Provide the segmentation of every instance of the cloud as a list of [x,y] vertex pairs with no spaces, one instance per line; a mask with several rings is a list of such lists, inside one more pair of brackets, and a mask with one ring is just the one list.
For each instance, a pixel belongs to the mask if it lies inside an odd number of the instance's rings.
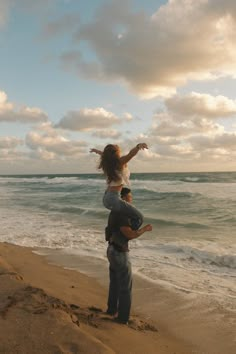
[[182,123],[176,123],[173,119],[169,119],[165,121],[160,121],[158,115],[154,118],[158,121],[152,125],[151,135],[165,136],[170,137],[174,137],[183,138],[194,134],[201,133],[216,134],[221,132],[225,129],[220,125],[203,118],[199,118],[191,119]]
[[13,1],[9,0],[0,0],[0,28],[4,26],[6,23],[8,19],[11,6],[13,3]]
[[118,117],[102,108],[88,109],[90,108],[85,108],[78,111],[69,111],[61,120],[55,127],[60,128],[76,131],[90,131],[96,129],[104,129],[112,126],[113,125],[118,123],[119,121]]
[[170,112],[166,112],[165,114],[161,113],[155,115],[153,119],[153,123],[151,128],[149,132],[150,136],[156,136],[170,138],[177,138],[180,140],[187,137],[197,134],[204,134],[213,135],[221,133],[224,131],[224,127],[221,125],[212,121],[212,120],[199,116],[186,116],[184,120],[183,116],[178,116],[178,114]]
[[93,133],[92,136],[97,137],[103,139],[108,139],[106,138],[115,139],[119,139],[122,135],[122,133],[116,130],[110,129],[111,130],[107,129],[103,129],[105,130],[99,130]]
[[[61,58],[71,70],[77,70],[78,74],[94,80],[125,82],[132,91],[145,98],[151,98],[159,95],[164,96],[175,94],[176,87],[184,85],[190,80],[207,80],[229,75],[235,77],[236,65],[236,50],[235,46],[236,32],[236,3],[231,0],[220,1],[216,0],[201,1],[187,0],[172,0],[158,8],[156,12],[151,16],[142,12],[134,12],[131,8],[131,1],[112,1],[106,4],[99,9],[90,23],[81,25],[76,37],[78,48],[74,48],[72,52],[64,53]],[[95,59],[91,59],[83,49],[84,42],[89,46]]]
[[214,96],[207,94],[203,94],[192,92],[193,93],[183,96],[176,95],[170,98],[165,100],[166,107],[169,111],[179,115],[186,119],[186,117],[195,115],[200,116],[212,118],[228,117],[236,114],[236,100],[232,100],[224,96]]
[[[156,136],[156,135],[160,136],[169,137],[179,137],[177,138],[188,136],[192,134],[195,130],[195,128],[189,124],[185,124],[179,125],[174,122],[170,119],[165,121],[154,123],[152,127],[151,136]],[[158,116],[156,116],[156,119],[158,119]]]
[[10,168],[12,167],[12,162],[14,162],[14,167],[13,169],[14,171],[16,166],[15,164],[21,164],[23,168],[22,170],[24,174],[25,172],[25,166],[24,164],[27,160],[27,155],[25,152],[19,151],[15,149],[11,150],[12,149],[5,149],[1,150],[0,148],[1,171],[0,169],[2,175],[2,173],[8,173]]
[[225,128],[216,121],[222,118],[226,119],[232,117],[236,114],[236,101],[223,96],[215,96],[193,92],[184,96],[178,95],[168,98],[164,101],[166,109],[162,112],[156,113],[153,119],[153,124],[150,132],[150,136],[169,137],[181,139],[198,134],[206,134],[210,136],[218,135],[223,133]]
[[40,122],[45,121],[48,119],[46,114],[40,109],[36,107],[32,107],[22,106],[19,107],[15,104],[8,101],[6,93],[2,91],[0,91],[0,123],[3,122],[8,122],[31,123],[31,124]]
[[0,137],[0,150],[1,170],[0,168],[1,173],[5,173],[4,163],[8,164],[6,167],[6,171],[8,171],[9,163],[13,161],[21,161],[24,157],[25,153],[24,152],[19,150],[19,147],[24,145],[24,141],[23,140],[13,136],[7,136],[3,137]]
[[123,117],[124,121],[130,122],[131,121],[134,119],[133,115],[127,112],[125,112]]
[[45,159],[53,159],[55,158],[59,159],[68,156],[72,158],[80,154],[84,154],[87,150],[87,143],[83,141],[70,140],[61,135],[48,123],[37,129],[39,130],[29,132],[26,136],[26,145],[34,152],[30,155],[32,156]]
[[64,34],[67,32],[71,32],[77,28],[80,21],[80,17],[79,15],[74,13],[75,14],[67,14],[60,18],[56,20],[49,22],[44,26],[42,30],[41,37],[45,38],[46,39],[52,38],[59,35]]
[[[226,131],[225,127],[219,123],[219,119],[226,121],[235,115],[236,107],[235,101],[231,100],[224,96],[214,96],[196,93],[192,93],[184,96],[176,95],[165,100],[165,109],[161,112],[154,114],[152,127],[147,131],[148,140],[152,150],[158,159],[162,161],[164,157],[176,162],[178,161],[182,164],[184,160],[188,160],[191,166],[205,166],[204,169],[208,169],[204,161],[207,161],[213,170],[217,167],[217,162],[222,165],[224,157],[227,163],[236,157],[236,132]],[[181,164],[181,169],[186,170]]]
[[208,149],[214,150],[212,149],[220,149],[226,151],[228,151],[228,153],[236,153],[236,133],[223,132],[222,134],[209,137],[210,136],[194,136],[189,139],[189,141],[195,149],[199,149],[203,150]]
[[39,147],[37,149],[30,152],[28,156],[30,157],[28,158],[34,159],[40,161],[47,161],[56,159],[56,154],[54,152],[50,152]]
[[23,145],[23,140],[16,137],[11,137],[7,136],[5,137],[0,137],[0,149],[13,149],[20,145]]
[[[0,137],[0,147],[1,173],[27,173],[54,173],[56,170],[58,174],[65,168],[62,172],[80,171],[81,168],[85,173],[89,166],[87,142],[79,140],[72,140],[58,133],[49,121],[38,125],[31,131],[27,133],[24,140],[16,137]],[[75,164],[75,160],[80,162],[83,166],[77,165]]]

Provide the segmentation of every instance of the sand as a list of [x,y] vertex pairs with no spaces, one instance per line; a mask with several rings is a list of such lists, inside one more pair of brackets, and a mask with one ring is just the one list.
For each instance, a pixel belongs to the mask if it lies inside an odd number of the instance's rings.
[[[162,281],[153,282],[134,273],[132,312],[140,315],[141,319],[151,320],[157,323],[159,332],[167,334],[168,333],[184,343],[184,348],[188,347],[188,353],[203,354],[236,354],[236,298],[231,297],[214,296],[209,293],[190,292],[186,289],[173,287],[172,285]],[[108,272],[107,261],[92,257],[68,253],[63,250],[39,249],[38,252],[44,254],[49,262],[78,270],[98,280],[101,285],[108,287]],[[131,259],[132,257],[132,248],[131,250]]]
[[[0,353],[22,354],[47,353],[88,353],[153,354],[233,354],[235,349],[231,334],[236,333],[232,330],[226,338],[222,328],[208,328],[209,323],[202,322],[202,317],[197,318],[197,313],[201,313],[195,303],[192,307],[180,296],[176,296],[141,279],[135,277],[134,299],[132,311],[131,322],[128,326],[114,323],[113,319],[105,314],[107,295],[105,271],[95,272],[98,267],[96,263],[92,264],[90,277],[80,272],[63,268],[63,257],[59,254],[61,266],[50,263],[58,263],[58,252],[45,257],[33,253],[34,250],[5,243],[0,243]],[[78,268],[79,258],[67,256],[70,260],[70,268]],[[196,319],[196,325],[189,326],[189,315],[193,312]],[[81,271],[89,265],[81,258]],[[68,260],[64,259],[64,266],[68,265]],[[217,337],[213,336],[214,330],[217,330]],[[172,312],[176,306],[176,314]],[[218,343],[223,343],[221,348]],[[206,341],[207,345],[203,346]]]
[[138,317],[133,316],[131,325],[121,325],[113,322],[111,318],[104,314],[107,293],[106,289],[99,285],[95,280],[76,271],[66,270],[61,267],[48,264],[45,258],[35,254],[29,249],[4,243],[0,245],[0,353],[24,354],[43,353],[123,353],[155,353],[166,354],[189,353],[181,342],[165,333],[160,333],[153,322],[145,321]]

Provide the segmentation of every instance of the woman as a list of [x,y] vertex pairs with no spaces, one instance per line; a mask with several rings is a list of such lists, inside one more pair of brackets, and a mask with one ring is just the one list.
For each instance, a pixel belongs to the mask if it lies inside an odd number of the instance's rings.
[[103,203],[106,208],[113,211],[117,212],[121,212],[127,214],[132,220],[132,228],[137,229],[142,224],[143,218],[142,214],[133,206],[129,203],[125,201],[120,198],[120,192],[124,185],[129,185],[130,172],[126,164],[137,154],[139,150],[143,150],[148,148],[146,143],[138,143],[126,156],[121,156],[121,152],[119,146],[117,145],[110,144],[105,147],[103,152],[94,148],[89,151],[100,155],[99,169],[102,169],[106,177],[107,183],[107,188],[104,195],[103,199]]

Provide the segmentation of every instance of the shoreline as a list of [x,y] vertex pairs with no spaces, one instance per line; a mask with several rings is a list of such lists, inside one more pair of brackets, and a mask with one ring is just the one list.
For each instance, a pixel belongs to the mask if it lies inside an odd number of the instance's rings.
[[[157,328],[158,332],[117,325],[100,317],[96,318],[98,329],[91,328],[85,324],[86,330],[98,339],[107,345],[107,340],[115,353],[145,353],[148,345],[149,354],[157,352],[161,354],[192,354],[235,354],[236,342],[233,343],[235,321],[226,326],[226,322],[230,315],[222,308],[214,309],[206,299],[199,300],[193,294],[185,293],[166,288],[138,276],[134,274],[133,304],[131,312],[131,317],[138,328],[141,322],[143,328]],[[46,249],[33,249],[0,242],[0,266],[11,267],[18,276],[23,277],[23,281],[34,287],[42,289],[47,293],[68,303],[77,304],[91,315],[87,308],[92,307],[99,308],[105,311],[106,307],[108,275],[106,262],[99,262],[93,257],[85,257],[76,255],[64,254],[58,250]],[[123,347],[117,337],[116,330],[122,331]],[[225,319],[219,327],[219,319]],[[118,344],[118,348],[114,347],[114,343]],[[108,332],[111,340],[107,338]],[[132,343],[132,337],[136,338]],[[2,338],[0,333],[0,344]]]

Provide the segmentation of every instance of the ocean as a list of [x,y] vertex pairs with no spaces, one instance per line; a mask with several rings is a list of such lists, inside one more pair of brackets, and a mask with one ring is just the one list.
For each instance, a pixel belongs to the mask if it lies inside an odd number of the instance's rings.
[[[208,295],[218,300],[227,308],[235,311],[236,291],[236,172],[217,172],[215,173],[148,173],[131,175],[131,185],[133,196],[133,203],[144,215],[145,223],[153,224],[153,230],[130,242],[130,252],[134,272],[151,281],[187,293]],[[72,175],[36,175],[0,176],[0,241],[30,247],[59,249],[68,254],[90,256],[106,261],[106,246],[104,231],[109,211],[102,206],[102,199],[105,188],[105,181],[101,174],[74,174]]]

